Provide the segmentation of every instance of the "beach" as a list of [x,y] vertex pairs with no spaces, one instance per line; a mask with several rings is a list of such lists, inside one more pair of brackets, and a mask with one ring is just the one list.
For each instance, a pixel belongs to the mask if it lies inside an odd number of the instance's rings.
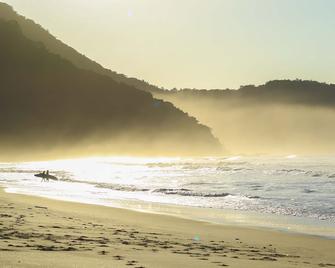
[[80,268],[123,267],[146,268],[209,268],[213,267],[286,268],[335,267],[335,78],[333,74],[335,35],[332,27],[335,23],[335,0],[315,1],[254,1],[153,1],[68,1],[0,0],[0,268]]
[[258,228],[247,228],[208,223],[159,214],[145,213],[109,207],[54,200],[26,195],[5,193],[1,188],[0,193],[0,267],[161,267],[317,267],[335,267],[335,261],[334,251],[335,245],[335,240],[312,236],[288,233]]

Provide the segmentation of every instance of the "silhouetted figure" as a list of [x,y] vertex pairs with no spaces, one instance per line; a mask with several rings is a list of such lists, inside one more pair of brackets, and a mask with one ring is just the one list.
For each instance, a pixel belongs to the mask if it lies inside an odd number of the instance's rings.
[[40,177],[42,182],[45,181],[49,182],[49,180],[58,181],[58,178],[56,176],[50,175],[49,170],[36,174],[33,175],[36,177]]

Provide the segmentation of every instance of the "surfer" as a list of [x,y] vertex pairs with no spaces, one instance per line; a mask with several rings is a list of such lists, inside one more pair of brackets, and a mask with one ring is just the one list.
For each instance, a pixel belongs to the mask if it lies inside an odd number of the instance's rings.
[[59,179],[56,176],[50,175],[49,170],[36,174],[34,174],[35,177],[39,177],[42,178],[42,181],[47,181],[52,180],[56,181]]

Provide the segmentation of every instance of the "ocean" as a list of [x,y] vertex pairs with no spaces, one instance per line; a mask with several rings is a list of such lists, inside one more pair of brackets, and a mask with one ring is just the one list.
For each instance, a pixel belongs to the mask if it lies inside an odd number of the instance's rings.
[[[184,158],[99,157],[38,162],[0,163],[0,184],[7,192],[27,194],[56,199],[138,210],[151,213],[158,213],[222,224],[247,226],[251,228],[269,228],[285,231],[335,238],[335,157],[326,156],[318,157],[289,155],[272,157],[266,156],[247,156]],[[59,181],[43,182],[33,174],[49,169],[51,174],[58,177]]]

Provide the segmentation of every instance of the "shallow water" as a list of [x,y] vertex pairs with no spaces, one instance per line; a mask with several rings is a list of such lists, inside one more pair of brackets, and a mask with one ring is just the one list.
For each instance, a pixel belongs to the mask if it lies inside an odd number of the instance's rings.
[[[268,227],[314,234],[335,237],[335,157],[303,157],[293,156],[267,157],[262,156],[252,157],[239,156],[222,158],[136,158],[116,157],[94,158],[39,162],[15,163],[0,163],[0,184],[10,192],[23,193],[65,200],[129,208],[188,217],[220,223]],[[61,180],[55,182],[43,183],[33,174],[47,169]],[[194,208],[184,211],[185,206]]]

